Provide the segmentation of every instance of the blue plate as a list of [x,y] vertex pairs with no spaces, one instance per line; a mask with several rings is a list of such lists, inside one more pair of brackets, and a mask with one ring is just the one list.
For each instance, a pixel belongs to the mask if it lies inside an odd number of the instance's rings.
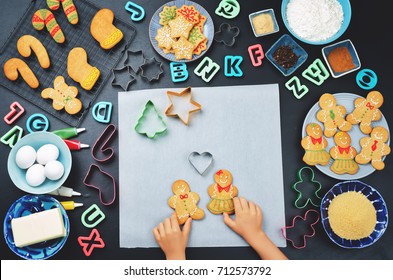
[[[207,51],[210,47],[214,38],[214,25],[211,17],[207,11],[203,7],[196,3],[191,1],[181,0],[174,1],[168,2],[161,6],[153,15],[150,22],[149,29],[149,36],[151,43],[153,47],[161,56],[170,61],[183,62],[188,62],[193,61],[203,56]],[[175,6],[179,8],[184,5],[192,5],[198,10],[200,14],[206,17],[206,22],[205,22],[203,34],[208,39],[207,46],[206,50],[202,51],[200,55],[196,55],[194,54],[190,60],[185,59],[179,60],[176,59],[174,54],[170,53],[166,54],[159,46],[158,48],[158,43],[155,38],[157,34],[157,30],[163,26],[159,23],[160,19],[159,14],[165,6]]]
[[[13,203],[9,209],[5,217],[3,230],[4,232],[4,237],[7,244],[12,251],[21,258],[33,260],[48,259],[57,253],[64,245],[68,237],[70,230],[70,225],[68,217],[64,208],[57,200],[47,195],[25,195]],[[59,208],[62,214],[66,231],[66,236],[62,238],[58,238],[19,248],[15,246],[11,226],[11,219],[26,216],[30,214],[55,208]]]
[[[286,34],[284,34],[275,42],[265,54],[267,58],[284,76],[288,76],[290,75],[296,70],[306,61],[308,57],[308,53],[298,44],[295,41],[290,35]],[[286,69],[277,63],[273,57],[274,52],[281,46],[283,46],[284,45],[288,45],[292,47],[293,51],[299,58],[296,64],[290,68]]]
[[[325,195],[322,200],[320,208],[322,223],[324,230],[333,242],[343,248],[364,248],[369,246],[376,242],[384,233],[388,225],[388,211],[385,202],[379,192],[372,187],[358,180],[354,180],[352,181],[347,181],[341,182],[333,186]],[[377,222],[374,231],[368,237],[357,240],[350,240],[339,237],[333,231],[330,225],[328,215],[328,208],[332,200],[338,195],[350,191],[362,192],[373,204],[377,213]]]

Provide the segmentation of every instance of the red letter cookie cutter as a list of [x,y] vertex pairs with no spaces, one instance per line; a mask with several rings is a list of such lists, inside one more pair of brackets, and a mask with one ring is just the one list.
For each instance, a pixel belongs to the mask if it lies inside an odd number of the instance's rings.
[[[91,150],[91,154],[94,159],[99,162],[104,162],[110,160],[114,154],[113,148],[109,147],[108,148],[108,144],[112,139],[116,130],[116,126],[112,125],[114,124],[109,124],[104,130],[95,143]],[[103,156],[98,156],[99,153],[103,154]]]
[[[92,164],[89,169],[83,181],[86,186],[94,188],[98,190],[99,194],[100,202],[104,205],[111,205],[115,201],[116,195],[116,185],[115,178],[110,174],[102,170],[98,165]],[[110,195],[108,195],[109,190],[104,193],[103,190],[108,189],[109,185],[113,185],[110,191]],[[110,197],[109,198],[104,197]]]
[[15,101],[10,106],[11,111],[4,117],[4,121],[9,125],[10,125],[18,119],[25,111],[24,107],[22,107],[19,103]]
[[248,47],[248,52],[253,66],[256,67],[261,66],[263,58],[265,57],[264,52],[261,45],[260,44],[256,44]]
[[88,257],[90,256],[94,249],[95,248],[104,248],[105,244],[99,233],[97,229],[93,229],[90,234],[90,235],[86,237],[84,236],[79,236],[78,239],[78,243],[82,246],[84,254]]
[[[316,234],[315,233],[314,225],[317,224],[320,219],[320,216],[318,211],[312,209],[307,211],[303,217],[299,215],[294,217],[290,226],[287,226],[281,229],[283,237],[287,240],[291,242],[294,248],[298,249],[302,249],[306,247],[306,238],[308,237],[312,237]],[[298,233],[297,240],[291,239],[293,238],[288,238],[288,230],[295,230],[295,228],[300,227],[296,222],[299,218],[301,223],[306,222],[308,227],[307,230],[304,230],[304,233]],[[297,234],[293,233],[291,235],[295,236]],[[309,213],[314,213],[312,214]]]

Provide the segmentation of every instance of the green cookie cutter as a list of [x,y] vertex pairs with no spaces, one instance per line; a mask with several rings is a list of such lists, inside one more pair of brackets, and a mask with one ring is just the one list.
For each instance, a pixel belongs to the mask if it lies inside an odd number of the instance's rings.
[[[307,166],[305,166],[298,171],[297,176],[299,181],[296,182],[292,187],[297,193],[297,197],[294,204],[296,208],[301,209],[302,209],[308,205],[310,202],[313,206],[318,207],[320,206],[321,198],[318,193],[321,190],[322,186],[320,182],[315,180],[314,181],[315,175],[313,169]],[[302,192],[297,188],[302,184],[311,185],[317,190],[313,191],[314,195],[307,198],[303,204],[299,206],[299,201],[305,198]],[[309,180],[304,180],[305,174],[305,172],[309,172],[310,175],[308,176]],[[315,201],[314,200],[318,200],[318,203]]]
[[162,134],[167,131],[167,126],[160,114],[158,112],[153,102],[150,99],[146,104],[142,113],[135,127],[135,131],[140,134],[144,135],[151,139],[155,138],[158,135]]

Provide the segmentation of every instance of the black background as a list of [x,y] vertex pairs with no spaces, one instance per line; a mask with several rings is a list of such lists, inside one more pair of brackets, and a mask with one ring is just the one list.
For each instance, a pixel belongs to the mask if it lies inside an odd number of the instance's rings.
[[[286,222],[289,226],[294,215],[303,215],[307,209],[299,210],[294,207],[295,194],[291,187],[293,183],[297,181],[296,172],[305,165],[302,161],[303,151],[300,144],[303,121],[309,109],[317,102],[321,94],[347,92],[365,96],[369,92],[359,88],[355,81],[356,73],[351,73],[337,79],[330,77],[319,87],[301,77],[301,72],[317,58],[323,59],[321,52],[323,45],[310,45],[297,41],[308,53],[308,59],[295,73],[311,91],[299,101],[283,85],[293,76],[285,77],[265,58],[262,67],[254,68],[251,63],[247,51],[248,46],[260,43],[266,52],[279,37],[288,32],[281,19],[281,0],[241,1],[241,12],[236,18],[230,20],[217,16],[214,12],[220,1],[195,0],[211,14],[216,32],[221,23],[227,22],[232,26],[239,26],[240,33],[233,47],[228,47],[214,41],[206,55],[221,65],[221,69],[208,85],[192,72],[200,61],[188,63],[189,80],[176,86],[171,80],[169,66],[169,62],[159,56],[152,47],[148,38],[148,26],[153,13],[167,1],[133,1],[145,8],[146,16],[141,22],[131,22],[129,13],[123,9],[127,1],[92,1],[98,6],[112,9],[116,17],[129,22],[137,28],[137,34],[131,45],[130,50],[143,50],[145,57],[154,57],[163,62],[164,73],[158,82],[150,83],[138,77],[129,90],[172,87],[265,84],[278,83],[280,90],[281,122]],[[90,165],[96,161],[91,157],[89,149],[79,151],[72,152],[73,164],[70,176],[64,184],[82,193],[83,197],[73,199],[78,202],[83,202],[85,206],[68,212],[71,225],[70,235],[63,249],[51,259],[163,259],[164,255],[160,249],[119,249],[119,214],[118,199],[110,206],[101,205],[95,191],[83,185],[83,179]],[[372,68],[378,75],[379,80],[375,89],[384,95],[385,101],[381,109],[389,125],[393,125],[393,99],[391,89],[392,69],[391,46],[389,39],[392,26],[386,2],[357,0],[352,2],[352,18],[348,29],[337,41],[351,39],[358,53],[363,68]],[[380,240],[371,246],[363,249],[343,249],[334,244],[325,233],[320,222],[317,224],[315,237],[307,239],[306,249],[297,250],[288,243],[282,250],[291,259],[393,259],[393,230],[390,225]],[[85,257],[77,241],[78,236],[86,236],[91,232],[81,224],[80,217],[83,211],[93,203],[99,205],[107,217],[97,228],[106,244],[104,249],[95,250],[89,258]],[[6,164],[10,147],[0,143],[0,216],[2,220],[11,204],[26,193],[15,187],[9,177]],[[257,255],[249,246],[239,248],[187,248],[187,259],[258,259]],[[393,163],[393,156],[389,155],[385,160],[386,166],[384,170],[375,172],[361,180],[377,189],[386,201],[389,210],[393,204],[393,187],[392,183]],[[0,40],[1,45],[5,42],[9,34],[29,3],[28,1],[16,0],[10,1],[0,0],[1,35]],[[269,8],[274,8],[280,31],[264,37],[254,37],[248,17],[250,13]],[[0,86],[0,114],[2,118],[8,113],[10,104],[16,100],[26,109],[26,113],[15,123],[24,128],[27,118],[34,113],[43,113],[40,109],[4,88]],[[92,145],[107,125],[95,121],[89,112],[79,127],[88,129],[74,139]],[[241,66],[245,74],[240,78],[228,78],[224,76],[223,64],[225,55],[241,55],[245,59]],[[117,92],[123,90],[110,84],[111,77],[95,101],[111,101],[114,106],[111,123],[117,125]],[[339,181],[325,175],[315,168],[316,178],[324,185],[320,194],[324,194]],[[4,238],[0,238],[0,259],[19,259],[5,244]],[[115,155],[113,160],[100,166],[115,176],[118,183],[118,159]],[[51,131],[69,126],[48,115]],[[0,135],[4,134],[11,128],[4,122],[0,120]],[[112,144],[118,156],[118,137]],[[124,57],[118,65],[123,65]],[[79,1],[74,0],[77,7]],[[67,199],[56,197],[60,200]]]

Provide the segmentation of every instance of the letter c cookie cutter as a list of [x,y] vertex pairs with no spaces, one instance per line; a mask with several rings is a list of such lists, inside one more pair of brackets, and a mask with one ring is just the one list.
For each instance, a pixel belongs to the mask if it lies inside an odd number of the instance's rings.
[[[105,162],[109,160],[113,157],[114,153],[113,147],[109,147],[108,143],[112,140],[116,131],[116,126],[112,124],[109,124],[104,130],[95,143],[91,150],[91,154],[94,159],[99,162]],[[99,156],[98,154],[102,154],[104,156]]]

